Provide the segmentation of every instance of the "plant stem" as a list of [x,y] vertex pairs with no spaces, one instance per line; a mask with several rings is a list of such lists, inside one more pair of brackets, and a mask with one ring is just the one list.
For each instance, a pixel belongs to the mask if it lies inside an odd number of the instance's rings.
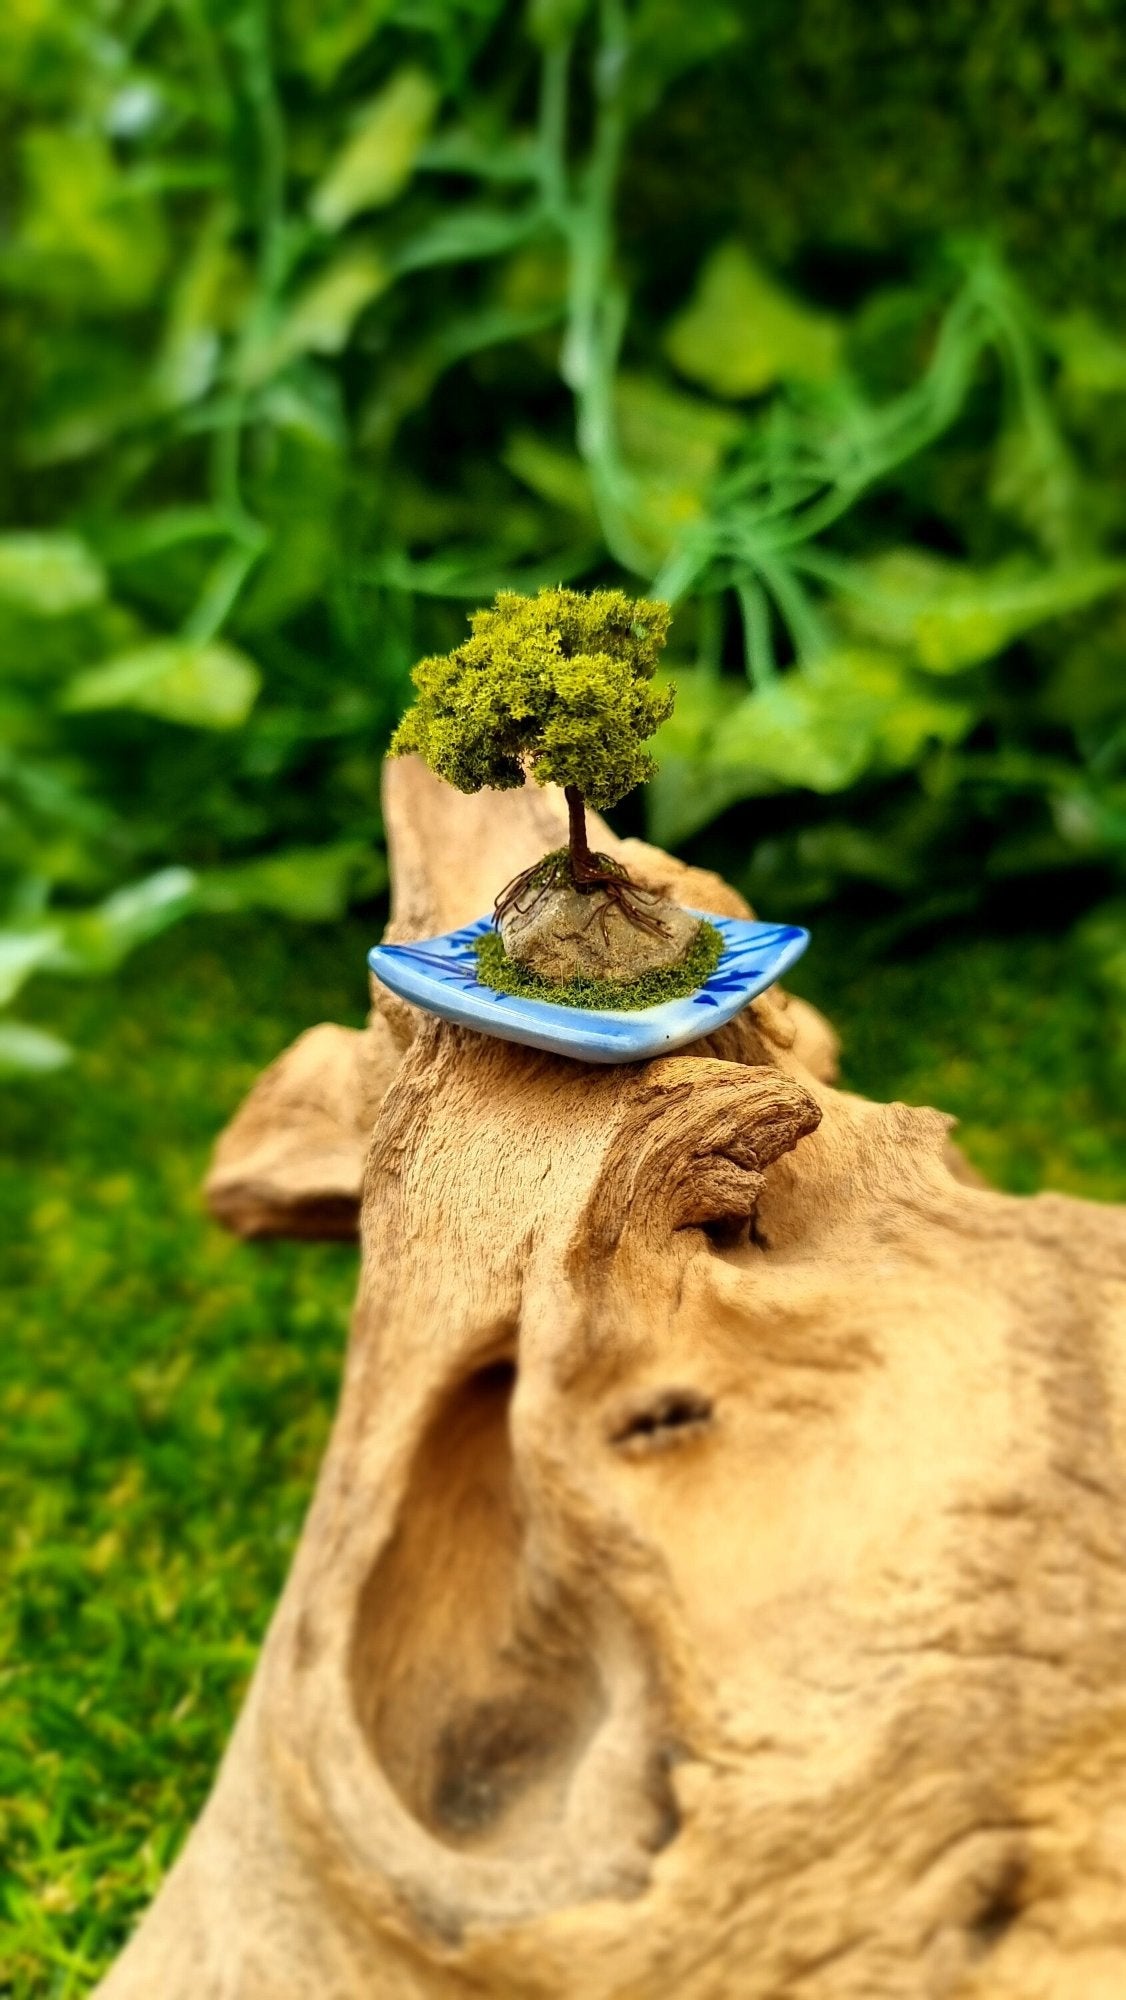
[[553,220],[565,231],[568,225],[568,202],[569,198],[566,147],[568,103],[568,79],[572,48],[571,37],[551,47],[545,52],[541,89],[540,112],[539,168],[540,188],[545,208]]
[[743,619],[746,667],[748,678],[755,689],[761,689],[774,679],[777,673],[773,649],[769,603],[761,584],[752,576],[748,575],[737,581],[735,587]]
[[[626,294],[614,271],[614,208],[618,174],[628,127],[624,82],[630,47],[630,22],[622,0],[599,0],[600,41],[593,65],[594,127],[589,157],[560,215],[570,255],[567,320],[559,368],[576,401],[576,443],[589,474],[595,504],[608,548],[622,566],[646,577],[652,574],[651,553],[633,528],[634,484],[619,449],[614,398],[618,359],[628,311]],[[540,145],[558,161],[560,143],[566,131],[561,76],[545,77]],[[561,184],[568,186],[564,160]],[[558,192],[559,171],[552,184]]]
[[221,557],[184,627],[187,637],[207,640],[221,629],[270,539],[266,529],[249,514],[242,499],[241,464],[243,434],[248,414],[242,365],[268,323],[286,276],[285,137],[271,57],[271,22],[268,0],[255,0],[241,19],[238,46],[242,57],[245,87],[253,111],[257,156],[257,254],[254,292],[229,364],[234,389],[214,438],[210,465],[213,501],[240,523],[240,531],[232,531],[232,547]]

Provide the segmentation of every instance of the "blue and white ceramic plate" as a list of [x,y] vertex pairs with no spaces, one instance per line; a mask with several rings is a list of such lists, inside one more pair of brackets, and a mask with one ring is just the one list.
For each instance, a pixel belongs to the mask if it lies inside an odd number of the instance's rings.
[[721,932],[725,945],[716,969],[702,986],[689,995],[633,1012],[574,1008],[495,991],[477,980],[476,942],[491,928],[492,918],[485,916],[459,929],[412,944],[382,944],[371,949],[368,962],[376,977],[398,996],[445,1019],[503,1039],[582,1060],[603,1063],[635,1061],[678,1048],[724,1025],[752,998],[781,977],[805,951],[810,933],[799,927],[711,916],[707,919]]

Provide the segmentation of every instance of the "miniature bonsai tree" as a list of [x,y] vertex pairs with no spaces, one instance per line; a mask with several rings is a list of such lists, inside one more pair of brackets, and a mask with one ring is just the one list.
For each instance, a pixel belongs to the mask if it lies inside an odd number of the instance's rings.
[[513,878],[495,899],[495,927],[476,941],[477,979],[494,989],[581,1008],[640,1009],[694,991],[712,974],[723,948],[716,928],[656,890],[633,880],[619,861],[590,847],[586,808],[607,809],[655,771],[645,743],[673,708],[674,689],[655,685],[654,673],[669,625],[668,606],[611,589],[585,594],[558,586],[531,597],[502,592],[493,607],[473,614],[471,636],[448,655],[426,659],[413,672],[418,698],[392,739],[392,754],[417,752],[435,773],[465,793],[549,782],[562,786],[568,810],[568,842]]
[[418,695],[392,740],[391,754],[418,753],[435,773],[465,793],[521,786],[530,773],[538,783],[562,785],[569,814],[569,846],[514,879],[497,899],[498,920],[531,889],[539,894],[566,878],[579,891],[603,890],[635,927],[662,934],[662,920],[645,906],[620,864],[590,848],[585,808],[609,809],[656,770],[644,743],[672,711],[676,691],[654,685],[654,671],[669,629],[669,606],[612,589],[586,593],[558,586],[529,597],[505,591],[471,618],[472,636],[447,655],[424,659],[413,672]]

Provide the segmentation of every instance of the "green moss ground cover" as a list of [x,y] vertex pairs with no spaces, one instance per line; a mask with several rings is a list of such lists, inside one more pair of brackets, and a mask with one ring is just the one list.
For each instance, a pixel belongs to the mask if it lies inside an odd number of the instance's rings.
[[851,927],[825,919],[814,922],[812,946],[786,983],[824,1009],[843,1035],[843,1083],[871,1097],[937,1105],[959,1118],[958,1141],[992,1184],[1025,1195],[1047,1186],[1094,1199],[1126,1201],[1126,1096],[1122,1030],[1107,994],[1086,971],[1082,953],[1068,934],[987,936],[962,928],[937,937],[924,951],[891,962],[867,961]]
[[42,988],[45,1015],[86,1051],[72,1067],[32,1089],[4,1092],[0,1120],[9,1148],[0,1183],[0,1240],[6,1245],[8,1330],[0,1347],[0,1871],[0,1992],[14,2000],[56,2000],[85,1993],[160,1876],[203,1797],[300,1527],[331,1407],[355,1277],[349,1246],[240,1246],[204,1218],[197,1189],[212,1137],[259,1070],[299,1029],[324,1016],[359,1023],[366,1001],[363,952],[372,928],[358,922],[327,934],[275,925],[179,933],[146,950],[117,985]]
[[[0,1173],[7,1323],[0,1349],[0,1991],[7,2000],[67,2000],[84,1993],[155,1886],[204,1796],[297,1536],[334,1401],[354,1277],[354,1253],[343,1246],[240,1246],[202,1216],[197,1190],[211,1138],[260,1068],[299,1029],[324,1016],[358,1023],[364,1006],[363,953],[372,929],[361,921],[314,933],[274,921],[181,931],[144,948],[114,985],[40,987],[40,1017],[85,1051],[70,1069],[0,1099],[9,1156]],[[1056,938],[949,936],[915,959],[865,965],[844,928],[822,924],[793,984],[830,1010],[846,1037],[846,1081],[872,1094],[939,1103],[959,1114],[968,1154],[999,1183],[1022,1192],[1049,1183],[1102,1198],[1126,1198],[1126,1115],[1116,1099],[1106,1006]]]
[[477,945],[479,979],[494,990],[567,1006],[615,1011],[630,1011],[644,1009],[689,994],[705,983],[715,970],[723,949],[723,936],[713,925],[702,922],[683,957],[673,965],[648,972],[631,981],[597,979],[583,974],[567,981],[550,982],[510,958],[497,931],[486,932]]

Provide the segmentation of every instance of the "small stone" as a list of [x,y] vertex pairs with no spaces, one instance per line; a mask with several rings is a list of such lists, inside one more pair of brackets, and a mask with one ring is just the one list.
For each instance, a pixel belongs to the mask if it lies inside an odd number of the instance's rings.
[[660,934],[636,926],[603,887],[581,892],[569,883],[545,888],[523,913],[514,908],[500,920],[499,931],[509,957],[550,983],[562,983],[581,975],[604,980],[632,981],[651,971],[664,969],[680,962],[698,932],[701,920],[670,900],[630,883],[627,893],[637,907],[664,927]]

